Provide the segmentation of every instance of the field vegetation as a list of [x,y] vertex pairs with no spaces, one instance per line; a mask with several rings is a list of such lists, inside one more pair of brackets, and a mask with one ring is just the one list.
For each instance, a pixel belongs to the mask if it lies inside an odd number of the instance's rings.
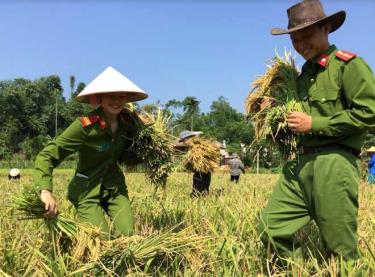
[[[168,180],[166,191],[159,190],[155,193],[154,188],[145,181],[144,174],[138,173],[125,174],[135,219],[135,236],[119,239],[113,241],[101,242],[98,237],[90,236],[85,232],[80,233],[74,242],[67,246],[63,237],[51,236],[50,232],[42,220],[23,220],[11,207],[11,199],[32,183],[31,170],[22,170],[22,180],[8,181],[7,170],[0,170],[1,197],[0,204],[0,276],[183,276],[339,276],[375,276],[375,187],[362,182],[360,186],[359,234],[359,246],[362,257],[357,263],[341,262],[337,259],[324,260],[317,229],[314,223],[308,226],[297,235],[303,243],[307,259],[303,261],[289,261],[289,267],[279,268],[269,262],[267,250],[259,241],[256,229],[259,212],[264,206],[278,176],[274,174],[244,174],[237,185],[229,183],[229,173],[218,171],[213,175],[209,197],[189,198],[193,176],[187,173],[174,173]],[[60,210],[67,215],[74,216],[74,210],[65,197],[67,185],[74,172],[70,170],[56,169],[55,174],[54,193],[58,202]]]

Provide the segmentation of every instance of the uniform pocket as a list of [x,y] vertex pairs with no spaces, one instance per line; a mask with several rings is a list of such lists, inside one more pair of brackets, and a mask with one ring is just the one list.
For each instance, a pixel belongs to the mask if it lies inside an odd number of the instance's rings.
[[311,97],[310,95],[310,100],[319,102],[322,104],[323,104],[329,101],[336,101],[339,97],[339,92],[340,91],[331,89],[329,90],[319,90],[312,92]]
[[89,191],[89,186],[90,182],[89,181],[89,177],[84,175],[80,173],[77,173],[73,178],[70,183],[68,187],[68,192],[67,196],[70,201],[74,203],[75,202],[77,202],[87,195]]
[[341,95],[340,91],[336,89],[321,89],[323,90],[318,90],[312,91],[312,92],[309,98],[310,99],[311,109],[311,114],[314,115],[316,114],[320,116],[330,116],[336,112],[337,111],[342,110],[343,105],[342,104],[340,99],[340,95]]

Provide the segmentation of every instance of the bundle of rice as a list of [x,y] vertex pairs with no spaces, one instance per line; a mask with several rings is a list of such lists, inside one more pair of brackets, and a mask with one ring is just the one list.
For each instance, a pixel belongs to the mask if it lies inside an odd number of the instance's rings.
[[136,130],[131,147],[131,150],[137,155],[145,169],[147,177],[152,184],[159,186],[165,186],[168,177],[172,171],[173,142],[175,139],[168,131],[168,126],[170,117],[164,115],[160,108],[155,116],[148,113],[144,113],[139,117],[143,120],[138,122]]
[[213,141],[199,137],[194,137],[186,140],[185,143],[189,149],[185,155],[183,159],[183,163],[186,168],[192,171],[200,172],[205,173],[211,172],[219,166],[220,158],[220,149],[218,145]]
[[46,218],[42,215],[46,212],[45,209],[45,204],[41,201],[39,192],[38,192],[33,188],[25,188],[21,196],[14,196],[12,200],[15,213],[21,217],[21,219],[42,219],[52,233],[58,234],[66,236],[70,238],[74,238],[78,231],[78,227],[74,220],[67,215],[60,213],[54,218]]
[[[284,57],[277,55],[272,59],[267,71],[264,75],[257,79],[252,84],[253,88],[246,100],[245,105],[246,111],[253,121],[255,125],[255,132],[257,141],[264,138],[269,140],[277,145],[282,155],[286,159],[290,159],[295,157],[297,150],[298,136],[289,130],[287,124],[287,116],[290,111],[303,111],[302,105],[299,101],[297,86],[297,79],[299,72],[292,57],[291,53],[285,52]],[[273,104],[266,108],[261,109],[261,104],[264,99],[268,99]]]
[[190,227],[178,232],[174,233],[172,229],[162,233],[152,235],[148,237],[137,236],[123,237],[110,241],[103,241],[102,250],[103,253],[98,260],[96,268],[98,270],[110,272],[123,272],[129,268],[137,268],[153,264],[159,267],[161,263],[171,261],[178,256],[180,260],[186,260],[186,256],[189,251],[196,251],[205,247],[205,246],[209,241],[209,237],[199,236],[194,233],[192,227]]

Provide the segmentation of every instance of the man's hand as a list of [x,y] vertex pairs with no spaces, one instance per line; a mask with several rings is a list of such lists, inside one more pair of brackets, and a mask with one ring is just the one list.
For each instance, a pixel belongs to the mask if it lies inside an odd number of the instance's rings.
[[288,116],[287,121],[289,129],[291,129],[292,132],[297,133],[309,133],[312,129],[312,120],[311,116],[301,112],[292,112],[288,114]]
[[260,104],[260,110],[263,111],[265,109],[270,108],[275,105],[275,99],[273,98],[269,98],[271,97],[264,96]]
[[57,204],[52,194],[49,190],[42,190],[40,196],[43,203],[45,203],[45,208],[46,212],[44,213],[44,217],[48,218],[52,218],[56,216],[58,211],[57,208]]

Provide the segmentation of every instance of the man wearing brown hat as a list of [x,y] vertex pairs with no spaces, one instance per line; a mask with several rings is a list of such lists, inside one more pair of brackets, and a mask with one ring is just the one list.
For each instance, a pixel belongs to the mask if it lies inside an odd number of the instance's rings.
[[288,162],[284,168],[265,209],[262,211],[260,228],[262,241],[271,244],[277,255],[287,257],[301,255],[301,250],[293,239],[295,233],[313,219],[319,227],[323,243],[328,255],[338,255],[348,259],[357,259],[359,255],[357,247],[357,222],[359,173],[357,163],[357,158],[367,130],[375,126],[375,81],[373,73],[367,64],[355,54],[339,49],[329,43],[328,36],[342,25],[346,15],[345,11],[340,11],[329,16],[325,15],[322,5],[318,0],[307,0],[290,7],[287,11],[289,20],[288,29],[272,28],[273,35],[289,34],[294,48],[306,61],[297,80],[299,97],[305,112],[291,112],[288,116],[288,127],[294,132],[300,134],[300,154],[296,160]]

